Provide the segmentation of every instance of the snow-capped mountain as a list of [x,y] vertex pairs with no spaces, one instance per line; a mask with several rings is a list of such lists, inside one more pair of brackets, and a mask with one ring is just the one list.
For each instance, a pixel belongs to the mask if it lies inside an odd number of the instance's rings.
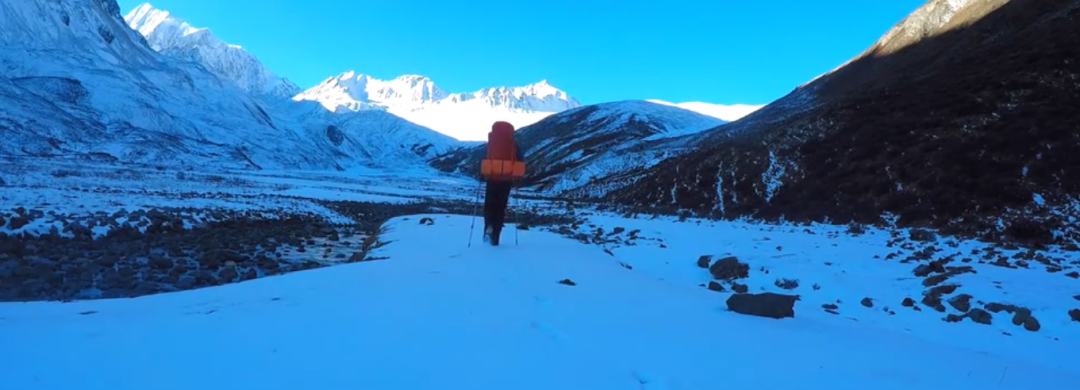
[[693,102],[675,103],[659,100],[647,100],[648,102],[677,107],[720,119],[727,122],[732,122],[738,120],[765,106],[763,105],[751,105],[741,104],[727,105],[699,102]]
[[484,140],[491,124],[499,120],[511,122],[518,129],[532,124],[552,114],[581,106],[577,100],[551,85],[545,80],[528,86],[512,88],[505,87],[487,88],[471,93],[449,93],[435,85],[433,81],[424,76],[408,75],[389,80],[380,80],[367,75],[349,71],[327,80],[295,97],[296,101],[316,101],[330,111],[343,112],[366,110],[384,110],[404,118],[412,122],[464,141]]
[[[526,182],[537,190],[562,195],[566,195],[598,178],[607,178],[625,171],[651,166],[668,154],[668,148],[682,146],[675,139],[712,129],[727,123],[719,119],[676,107],[636,100],[586,106],[561,112],[520,130],[515,138],[525,153],[530,168]],[[475,172],[486,151],[483,145],[447,154],[433,160],[432,165],[439,169],[450,172]]]
[[263,66],[257,58],[239,46],[226,43],[215,37],[208,28],[197,28],[165,11],[146,3],[141,5],[128,13],[124,20],[133,29],[139,32],[154,50],[174,58],[200,63],[223,78],[235,81],[241,89],[255,96],[276,99],[289,99],[303,90],[287,79],[278,76]]
[[115,0],[0,1],[0,94],[7,103],[0,106],[0,127],[6,139],[0,143],[0,154],[18,157],[85,158],[132,163],[210,167],[285,169],[344,169],[351,166],[424,164],[425,159],[459,146],[457,141],[384,112],[335,115],[314,103],[283,100],[287,105],[264,108],[266,102],[247,93],[233,80],[223,78],[199,62],[180,60],[152,51],[146,40],[124,22]]

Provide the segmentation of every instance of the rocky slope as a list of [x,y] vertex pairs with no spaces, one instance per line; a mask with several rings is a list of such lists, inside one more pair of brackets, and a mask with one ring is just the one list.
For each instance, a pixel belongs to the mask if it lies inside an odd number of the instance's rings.
[[350,116],[332,115],[314,103],[299,103],[288,100],[273,105],[244,91],[238,81],[220,77],[201,63],[166,56],[152,50],[144,39],[125,23],[114,0],[57,0],[45,2],[5,2],[0,5],[0,84],[0,128],[6,139],[0,146],[0,155],[22,158],[85,158],[93,160],[175,166],[262,169],[343,169],[354,166],[415,164],[424,167],[424,160],[457,147],[457,141],[383,112]]
[[[543,192],[561,195],[577,194],[578,189],[600,178],[606,179],[618,173],[653,164],[666,156],[671,150],[683,146],[676,141],[678,137],[690,135],[725,124],[721,120],[676,107],[644,101],[624,101],[587,106],[565,111],[547,118],[535,124],[518,130],[516,140],[526,152],[528,175],[523,183]],[[441,170],[471,174],[478,171],[479,162],[486,155],[486,144],[460,150],[432,160],[432,165]]]
[[646,206],[670,205],[729,218],[744,216],[795,221],[878,222],[894,218],[899,225],[926,225],[994,240],[1002,239],[1024,244],[1059,242],[1073,243],[1079,238],[1075,221],[1080,203],[1080,144],[1074,127],[1080,118],[1080,30],[1080,1],[992,0],[950,1],[932,0],[856,59],[718,132],[707,133],[698,150],[633,173],[632,184],[612,193],[612,198],[628,204]]

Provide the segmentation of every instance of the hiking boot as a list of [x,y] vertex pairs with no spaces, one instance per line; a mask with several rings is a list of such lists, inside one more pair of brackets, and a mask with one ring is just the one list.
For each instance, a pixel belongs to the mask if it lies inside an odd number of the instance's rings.
[[493,228],[490,237],[490,241],[491,245],[496,246],[498,246],[500,241],[501,233],[501,228],[495,228],[494,230]]

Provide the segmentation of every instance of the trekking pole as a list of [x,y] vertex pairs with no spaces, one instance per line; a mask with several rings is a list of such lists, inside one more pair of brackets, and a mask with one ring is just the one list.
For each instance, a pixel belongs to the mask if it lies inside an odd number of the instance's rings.
[[[515,220],[515,246],[518,246],[518,237],[520,229],[521,222],[518,218],[521,216],[518,214],[514,214]],[[516,185],[513,189],[513,197],[515,200],[515,202],[519,202],[517,198],[518,191]]]
[[467,247],[471,248],[471,244],[473,233],[475,229],[476,214],[477,214],[480,201],[480,196],[483,182],[478,180],[478,184],[476,192],[476,200],[474,204],[474,210],[472,213],[472,222],[470,228],[469,240]]

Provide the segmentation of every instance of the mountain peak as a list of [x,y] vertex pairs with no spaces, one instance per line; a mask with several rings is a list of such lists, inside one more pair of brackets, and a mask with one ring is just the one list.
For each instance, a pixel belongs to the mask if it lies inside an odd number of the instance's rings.
[[165,55],[183,60],[200,63],[221,78],[233,82],[243,90],[256,96],[278,99],[287,99],[303,91],[290,81],[274,74],[264,67],[259,60],[239,46],[226,43],[216,37],[206,28],[198,28],[164,10],[156,8],[151,3],[144,3],[127,14],[124,19],[128,26],[144,37],[148,45],[154,50]]

